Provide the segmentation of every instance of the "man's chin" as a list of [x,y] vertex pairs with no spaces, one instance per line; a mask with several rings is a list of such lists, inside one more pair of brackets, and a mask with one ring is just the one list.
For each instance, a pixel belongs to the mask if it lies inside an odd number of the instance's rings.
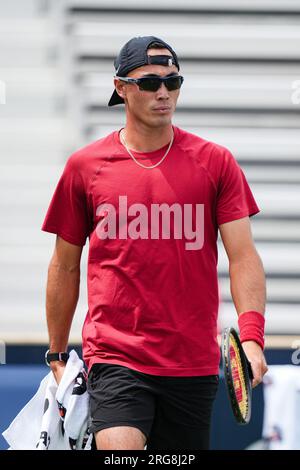
[[164,115],[156,116],[155,119],[151,119],[151,123],[153,127],[158,127],[167,126],[171,124],[173,115],[172,113],[167,114],[169,115]]

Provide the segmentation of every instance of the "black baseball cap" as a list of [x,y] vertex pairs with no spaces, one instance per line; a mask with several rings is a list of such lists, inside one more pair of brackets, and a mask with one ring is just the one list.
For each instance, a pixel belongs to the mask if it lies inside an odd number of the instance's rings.
[[[125,44],[120,51],[114,62],[116,76],[126,76],[130,71],[142,66],[150,64],[155,64],[169,66],[175,64],[179,71],[179,65],[177,56],[174,50],[163,40],[154,36],[140,36],[138,37],[134,37]],[[153,43],[160,43],[171,52],[172,56],[166,55],[159,55],[151,56],[147,55],[147,51]],[[118,94],[115,89],[107,106],[112,106],[124,103],[124,100]]]

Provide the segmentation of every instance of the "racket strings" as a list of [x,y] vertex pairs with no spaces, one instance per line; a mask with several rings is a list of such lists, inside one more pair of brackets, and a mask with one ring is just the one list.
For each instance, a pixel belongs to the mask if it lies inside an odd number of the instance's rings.
[[236,342],[234,337],[230,334],[229,351],[230,357],[232,378],[234,390],[238,404],[241,413],[244,418],[247,416],[248,410],[248,394],[245,379],[243,367],[240,356],[238,346]]

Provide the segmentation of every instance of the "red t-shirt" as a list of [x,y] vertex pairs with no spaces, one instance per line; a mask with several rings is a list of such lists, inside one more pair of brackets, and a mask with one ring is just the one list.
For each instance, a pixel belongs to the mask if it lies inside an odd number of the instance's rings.
[[[55,233],[70,243],[83,246],[89,236],[88,277],[88,310],[83,328],[83,357],[89,369],[96,362],[122,365],[149,374],[167,376],[191,376],[217,374],[219,370],[220,353],[217,341],[218,290],[217,267],[217,247],[218,225],[256,214],[259,210],[243,173],[233,156],[227,149],[174,126],[174,142],[165,160],[154,169],[145,169],[136,164],[121,143],[118,130],[75,152],[68,160],[57,186],[42,227],[44,231]],[[166,146],[156,151],[146,153],[134,152],[136,158],[146,166],[155,165],[166,152]],[[157,207],[164,207],[165,212],[157,218]]]

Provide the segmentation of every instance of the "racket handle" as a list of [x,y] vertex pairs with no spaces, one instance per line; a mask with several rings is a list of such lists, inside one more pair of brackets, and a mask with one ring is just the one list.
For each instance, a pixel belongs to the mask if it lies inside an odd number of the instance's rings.
[[254,380],[252,379],[254,378],[252,369],[251,364],[247,357],[246,356],[246,361],[248,369],[248,372],[250,380]]

